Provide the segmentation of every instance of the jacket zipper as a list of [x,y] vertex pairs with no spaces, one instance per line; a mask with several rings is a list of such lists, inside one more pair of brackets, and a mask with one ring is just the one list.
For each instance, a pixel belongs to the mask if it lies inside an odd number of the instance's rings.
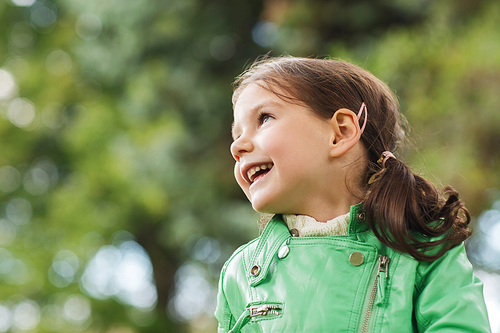
[[[386,284],[388,267],[390,260],[386,255],[379,257],[379,263],[377,272],[372,288],[365,316],[363,323],[362,333],[367,333],[370,321],[370,317],[373,309],[373,305],[382,303],[385,297],[385,288]],[[376,298],[377,298],[377,302],[375,303]]]
[[249,308],[250,312],[250,317],[262,316],[273,315],[279,315],[279,310],[280,312],[281,308],[279,305],[274,304],[272,305],[264,305],[252,307]]
[[253,306],[246,308],[242,315],[238,319],[234,326],[228,333],[237,333],[249,322],[252,317],[265,316],[279,316],[282,309],[280,305],[276,304],[262,304],[264,305]]

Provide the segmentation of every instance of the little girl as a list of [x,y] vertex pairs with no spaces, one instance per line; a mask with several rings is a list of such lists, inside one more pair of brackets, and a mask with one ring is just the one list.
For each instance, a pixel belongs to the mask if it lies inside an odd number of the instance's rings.
[[481,283],[474,275],[462,243],[470,234],[468,227],[470,216],[455,190],[447,186],[444,199],[430,182],[415,174],[393,154],[404,136],[397,100],[388,87],[367,71],[342,61],[282,57],[258,61],[237,78],[233,98],[234,114],[232,154],[236,161],[234,176],[257,212],[274,214],[258,238],[239,248],[225,264],[221,274],[216,314],[221,332],[490,332]]

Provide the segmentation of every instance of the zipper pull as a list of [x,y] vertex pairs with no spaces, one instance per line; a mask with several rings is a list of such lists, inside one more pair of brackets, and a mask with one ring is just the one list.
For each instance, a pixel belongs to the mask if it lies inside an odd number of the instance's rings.
[[386,284],[388,276],[388,268],[390,260],[386,255],[379,257],[379,265],[377,274],[378,284],[377,289],[378,287],[376,305],[379,305],[384,301],[385,297]]
[[228,333],[239,333],[244,326],[250,321],[252,317],[272,315],[279,316],[282,309],[280,305],[276,304],[266,304],[258,306],[247,307],[238,319],[234,326]]
[[278,305],[274,304],[272,305],[263,305],[255,307],[251,307],[249,308],[250,312],[250,317],[260,316],[273,315],[279,315],[279,311],[282,308]]

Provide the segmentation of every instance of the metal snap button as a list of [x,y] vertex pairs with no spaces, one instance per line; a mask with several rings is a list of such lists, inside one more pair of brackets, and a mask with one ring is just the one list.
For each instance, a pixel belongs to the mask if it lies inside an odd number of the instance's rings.
[[281,259],[285,258],[289,253],[289,247],[286,245],[282,245],[278,252],[278,258]]
[[349,259],[352,265],[356,266],[360,266],[364,261],[364,256],[362,253],[358,252],[354,252],[350,255]]
[[360,220],[357,222],[363,222],[365,219],[365,213],[363,212],[359,212],[357,215],[358,220]]
[[260,267],[257,265],[255,265],[251,268],[250,273],[253,276],[257,276],[260,272]]
[[299,237],[299,231],[296,229],[294,228],[290,230],[290,234],[294,237]]

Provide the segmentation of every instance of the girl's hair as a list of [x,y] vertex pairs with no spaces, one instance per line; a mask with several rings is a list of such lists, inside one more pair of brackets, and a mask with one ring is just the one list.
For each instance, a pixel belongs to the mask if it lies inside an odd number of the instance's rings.
[[[442,197],[431,183],[420,176],[413,173],[405,163],[395,158],[389,158],[381,165],[377,162],[384,151],[394,152],[401,144],[405,136],[402,126],[404,118],[399,111],[399,105],[397,99],[388,86],[366,70],[347,62],[327,59],[294,58],[296,57],[260,58],[234,81],[233,105],[242,91],[249,83],[255,83],[271,91],[288,102],[305,104],[318,116],[324,119],[330,119],[338,109],[345,108],[356,111],[365,103],[368,111],[359,121],[362,125],[366,116],[368,121],[360,139],[366,148],[368,160],[362,179],[364,189],[363,206],[367,222],[378,239],[384,244],[396,250],[407,253],[421,261],[432,261],[437,259],[450,249],[465,240],[471,233],[468,227],[470,215],[454,189],[448,186],[444,190],[446,198]],[[375,175],[375,182],[369,181]]]

